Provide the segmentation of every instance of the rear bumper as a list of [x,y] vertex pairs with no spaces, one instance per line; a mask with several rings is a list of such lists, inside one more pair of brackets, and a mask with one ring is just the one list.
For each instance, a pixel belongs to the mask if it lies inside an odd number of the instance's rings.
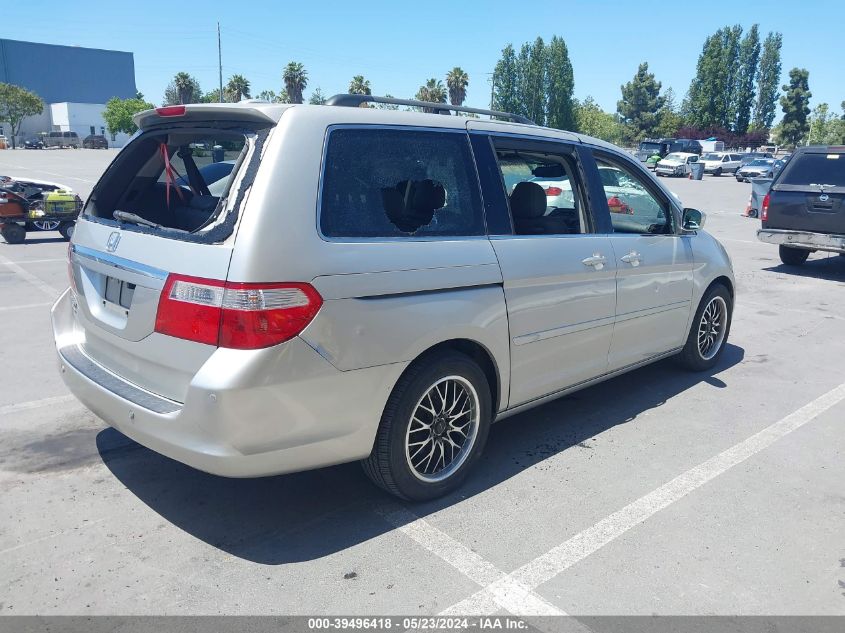
[[763,242],[806,249],[841,253],[845,253],[845,235],[809,232],[792,230],[774,229],[760,229],[757,233],[758,239]]
[[370,453],[383,408],[393,386],[407,364],[401,363],[340,372],[299,337],[274,348],[249,351],[218,349],[194,376],[183,404],[150,393],[116,375],[86,356],[81,345],[85,342],[74,325],[71,290],[62,295],[51,310],[61,376],[70,390],[82,403],[111,426],[149,449],[206,472],[227,477],[256,477],[305,470],[364,458]]

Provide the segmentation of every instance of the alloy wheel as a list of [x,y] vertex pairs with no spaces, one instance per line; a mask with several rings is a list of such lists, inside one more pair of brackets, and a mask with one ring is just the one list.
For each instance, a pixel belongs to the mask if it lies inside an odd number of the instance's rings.
[[711,360],[719,351],[724,341],[727,327],[727,306],[725,300],[719,296],[715,296],[709,302],[702,313],[698,329],[698,347],[699,353],[704,360]]

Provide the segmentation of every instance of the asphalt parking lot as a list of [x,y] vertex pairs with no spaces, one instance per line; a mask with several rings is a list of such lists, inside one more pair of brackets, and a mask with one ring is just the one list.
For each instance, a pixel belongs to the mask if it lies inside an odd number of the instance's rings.
[[[356,464],[260,480],[230,480],[203,474],[136,445],[88,412],[69,395],[58,375],[49,321],[49,305],[66,288],[65,244],[57,233],[30,234],[26,245],[0,244],[0,614],[436,614],[440,613],[822,615],[845,614],[845,336],[845,258],[815,253],[801,269],[782,266],[775,247],[756,241],[757,221],[741,217],[751,187],[728,177],[667,182],[686,204],[708,213],[707,229],[722,240],[733,260],[739,288],[730,341],[719,367],[707,375],[683,373],[667,360],[503,421],[493,428],[486,454],[461,492],[429,504],[405,505],[374,489]],[[19,151],[0,151],[0,173],[66,182],[85,197],[114,152],[93,150]]]

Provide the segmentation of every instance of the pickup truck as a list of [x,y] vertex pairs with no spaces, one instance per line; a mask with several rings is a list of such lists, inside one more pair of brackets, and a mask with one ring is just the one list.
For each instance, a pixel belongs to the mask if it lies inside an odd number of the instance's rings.
[[757,238],[763,242],[779,245],[780,258],[784,264],[795,266],[803,264],[811,252],[824,251],[845,254],[845,146],[807,146],[798,149],[781,172],[774,179],[771,187],[763,200],[760,214],[762,225]]

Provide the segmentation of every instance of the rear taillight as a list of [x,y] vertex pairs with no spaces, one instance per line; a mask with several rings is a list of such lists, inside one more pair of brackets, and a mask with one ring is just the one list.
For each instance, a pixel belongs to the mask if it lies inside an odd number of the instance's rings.
[[762,202],[761,209],[761,221],[768,221],[768,215],[770,200],[770,195],[768,192],[764,197]]
[[545,189],[546,195],[550,197],[557,196],[561,195],[562,191],[562,189],[558,187],[551,186]]
[[159,300],[155,330],[163,334],[207,344],[236,349],[257,349],[279,344],[296,336],[309,324],[322,305],[322,299],[317,291],[308,283],[236,283],[170,274],[167,279]]
[[186,109],[185,105],[172,105],[155,108],[156,112],[160,117],[167,117],[182,116],[186,114]]

